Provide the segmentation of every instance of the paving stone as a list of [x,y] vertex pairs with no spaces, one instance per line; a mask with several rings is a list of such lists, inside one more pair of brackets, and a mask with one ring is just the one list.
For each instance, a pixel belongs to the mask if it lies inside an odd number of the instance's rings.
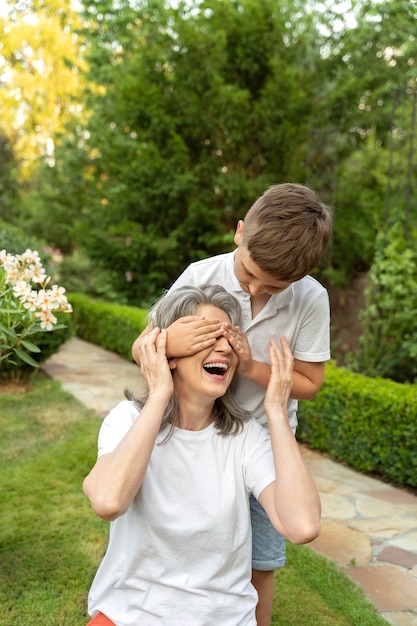
[[353,563],[365,563],[370,562],[372,555],[372,551],[370,539],[365,535],[349,528],[345,524],[333,520],[323,519],[321,532],[318,538],[308,544],[312,549],[329,558],[341,567],[347,566]]
[[390,546],[383,549],[379,554],[377,558],[380,561],[394,564],[399,565],[408,569],[413,568],[417,563],[417,554],[408,551],[400,548]]
[[415,611],[417,607],[417,580],[413,580],[405,573],[397,567],[390,565],[383,565],[377,566],[366,565],[358,567],[349,567],[344,570],[352,579],[358,582],[375,605],[379,611]]
[[390,502],[394,504],[409,504],[417,506],[417,496],[405,491],[395,488],[388,488],[390,489],[385,489],[366,491],[362,492],[367,496],[383,499]]
[[417,616],[415,613],[407,612],[382,612],[381,615],[387,622],[393,626],[417,626]]
[[408,551],[417,553],[417,540],[409,537],[408,535],[389,540],[390,545],[398,547]]
[[360,517],[373,518],[389,517],[394,520],[401,517],[401,513],[398,508],[398,506],[384,500],[377,499],[373,497],[367,497],[361,493],[356,496],[356,509]]
[[322,517],[325,518],[340,519],[347,520],[355,517],[356,511],[351,501],[345,497],[341,496],[336,493],[330,494],[320,493],[320,495],[322,506]]
[[375,538],[385,539],[390,541],[397,536],[410,529],[410,523],[417,523],[417,519],[413,522],[411,522],[408,516],[398,516],[397,514],[395,519],[387,517],[372,519],[354,519],[349,521],[349,525],[360,532],[366,533]]

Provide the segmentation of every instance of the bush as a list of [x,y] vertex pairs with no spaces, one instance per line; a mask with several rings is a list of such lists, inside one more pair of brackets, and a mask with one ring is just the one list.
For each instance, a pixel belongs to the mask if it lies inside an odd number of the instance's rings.
[[417,254],[415,248],[416,241],[415,236],[409,241],[405,240],[402,223],[398,223],[377,236],[374,262],[369,273],[369,285],[365,293],[366,305],[360,316],[363,332],[359,340],[361,349],[356,358],[352,359],[351,368],[368,376],[381,376],[399,382],[414,382],[417,378],[417,327],[413,321],[417,310]]
[[0,250],[6,249],[9,254],[22,254],[26,249],[37,250],[44,265],[46,265],[50,255],[45,251],[46,243],[38,238],[30,236],[17,227],[0,220]]
[[417,487],[417,386],[398,383],[380,378],[369,378],[328,363],[326,370],[326,378],[322,389],[315,399],[305,402],[300,402],[299,417],[298,439],[316,449],[326,452],[361,472],[375,473],[387,480],[403,486]]
[[[0,227],[0,355],[1,367],[0,380],[25,381],[35,375],[41,363],[57,350],[75,331],[67,315],[59,314],[71,312],[63,289],[57,285],[52,285],[43,263],[41,254],[36,250],[37,246],[42,251],[42,242],[26,236],[17,228],[1,222]],[[44,250],[44,259],[49,257]]]
[[73,307],[73,316],[77,325],[77,334],[85,340],[97,344],[132,361],[131,351],[132,343],[147,325],[147,311],[139,308],[94,300],[83,294],[71,294],[68,298]]
[[81,251],[77,249],[70,255],[64,255],[57,269],[59,279],[69,292],[86,294],[91,297],[122,304],[127,304],[125,296],[119,291],[112,286],[117,284],[117,277],[113,271],[104,269],[97,266],[97,262],[94,261]]

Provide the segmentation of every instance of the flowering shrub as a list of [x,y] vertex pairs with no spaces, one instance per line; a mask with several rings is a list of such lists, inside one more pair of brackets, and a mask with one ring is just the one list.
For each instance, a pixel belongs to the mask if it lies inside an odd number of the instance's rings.
[[66,328],[64,324],[60,324],[55,314],[59,312],[70,313],[72,308],[65,295],[65,289],[57,285],[48,286],[51,280],[47,275],[42,265],[38,252],[28,249],[22,254],[10,255],[4,250],[0,250],[0,369],[5,369],[4,364],[19,367],[25,364],[38,369],[39,363],[30,355],[41,351],[38,345],[29,339],[38,333]]

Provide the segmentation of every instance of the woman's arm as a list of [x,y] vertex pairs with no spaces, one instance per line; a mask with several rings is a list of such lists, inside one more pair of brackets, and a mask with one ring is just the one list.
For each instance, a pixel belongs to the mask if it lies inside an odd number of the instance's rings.
[[293,367],[293,358],[287,341],[283,336],[281,339],[282,353],[275,342],[271,340],[270,350],[271,366],[271,375],[264,402],[268,419],[276,476],[276,480],[263,490],[258,500],[266,511],[274,527],[293,543],[306,543],[313,540],[319,534],[321,508],[319,495],[310,471],[304,461],[288,421],[287,404],[292,385]]
[[166,345],[166,331],[155,328],[145,336],[140,348],[141,369],[149,387],[149,394],[146,403],[132,426],[113,452],[101,456],[85,479],[83,485],[83,489],[97,515],[110,521],[125,513],[142,484],[165,410],[173,391],[173,381],[165,353]]

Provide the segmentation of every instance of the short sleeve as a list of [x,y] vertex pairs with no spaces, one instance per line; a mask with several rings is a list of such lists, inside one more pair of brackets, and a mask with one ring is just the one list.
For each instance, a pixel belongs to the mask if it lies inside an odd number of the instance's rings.
[[302,361],[315,362],[321,362],[330,359],[330,310],[328,293],[325,289],[321,289],[317,297],[311,300],[303,315],[303,320],[297,336],[297,340],[293,348],[293,354],[295,358]]
[[269,432],[253,419],[247,424],[247,435],[245,443],[245,477],[247,490],[257,498],[267,485],[275,481],[275,469]]
[[130,429],[138,415],[139,411],[131,401],[125,400],[120,403],[114,408],[110,412],[103,421],[99,432],[98,441],[98,456],[112,452],[122,440]]

